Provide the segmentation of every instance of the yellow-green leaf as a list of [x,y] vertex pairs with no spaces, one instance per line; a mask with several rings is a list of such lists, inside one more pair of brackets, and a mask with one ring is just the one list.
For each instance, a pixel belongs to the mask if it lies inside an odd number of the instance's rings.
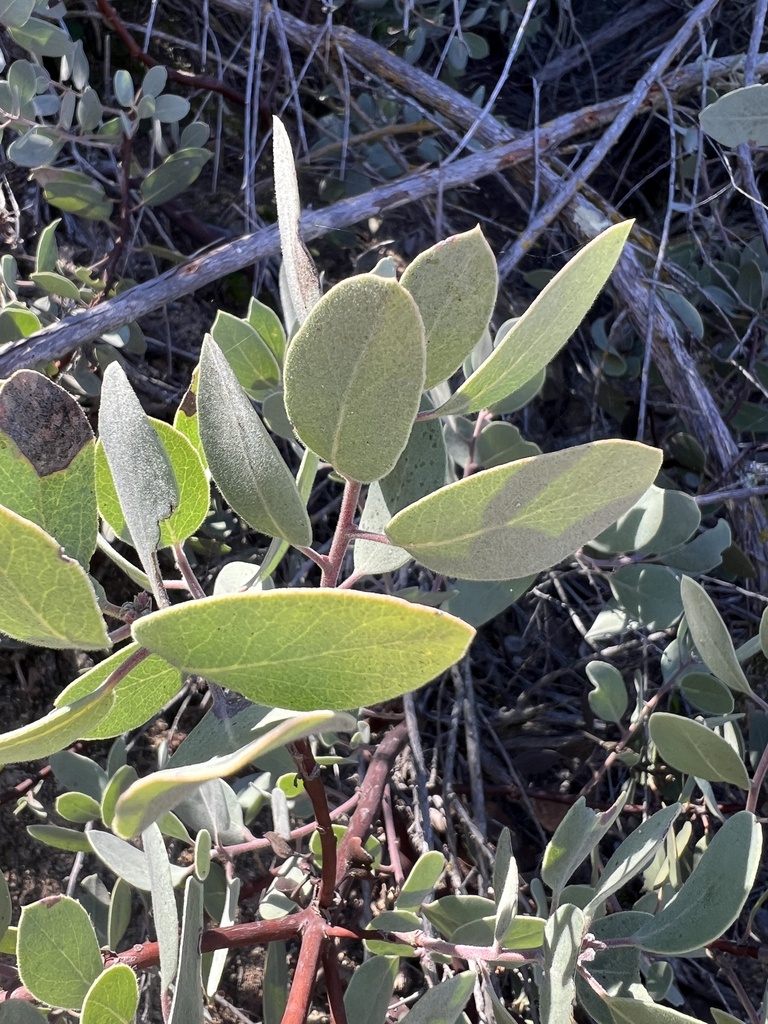
[[439,611],[391,597],[347,590],[287,589],[215,597],[166,609],[138,620],[133,627],[135,639],[184,671],[198,674],[239,692],[255,702],[298,710],[321,708],[348,709],[389,699],[421,686],[455,663],[466,651],[476,631],[461,620]]
[[134,971],[125,964],[114,964],[106,969],[92,984],[85,997],[80,1020],[82,1024],[133,1024],[139,1000],[138,982]]
[[0,764],[4,764],[41,759],[61,750],[90,733],[109,712],[114,700],[114,691],[89,694],[69,705],[58,708],[42,718],[18,729],[0,735]]
[[41,527],[58,541],[70,557],[76,558],[86,569],[95,548],[98,525],[94,475],[94,438],[85,414],[74,398],[43,374],[29,370],[19,370],[6,381],[0,391],[0,491],[5,506]]
[[614,268],[633,223],[632,221],[611,226],[586,245],[547,285],[521,317],[515,323],[492,354],[439,410],[441,415],[470,413],[500,401],[521,388],[550,362],[574,332],[592,305]]
[[109,648],[110,643],[94,592],[86,574],[78,562],[66,556],[57,541],[35,524],[0,505],[0,630],[17,639],[43,647],[94,650]]
[[[114,703],[109,711],[90,732],[83,732],[78,738],[91,740],[111,738],[138,727],[146,722],[178,693],[182,683],[181,673],[157,655],[150,655],[133,668],[121,681],[114,691]],[[130,644],[76,679],[56,699],[54,704],[58,707],[70,703],[95,691],[108,677],[117,668],[139,649],[139,644]]]
[[392,542],[410,552],[422,564],[445,575],[473,580],[498,580],[521,577],[550,567],[590,540],[631,507],[652,482],[661,464],[662,452],[636,442],[612,440],[596,442],[499,466],[454,483],[402,510],[388,524],[386,532]]
[[285,365],[285,402],[288,415],[303,443],[349,478],[367,483],[379,479],[392,471],[407,443],[418,411],[424,382],[426,348],[423,324],[415,302],[408,292],[395,281],[372,275],[360,275],[337,284],[315,305],[288,350]]
[[741,757],[728,742],[703,724],[681,716],[664,712],[657,712],[651,716],[649,727],[650,735],[661,756],[671,767],[687,774],[708,780],[729,782],[745,790],[749,789],[749,777]]
[[479,226],[469,231],[446,239],[417,256],[402,276],[401,283],[415,299],[425,327],[427,351],[425,388],[430,388],[451,376],[478,342],[487,328],[495,305],[498,283],[496,260]]

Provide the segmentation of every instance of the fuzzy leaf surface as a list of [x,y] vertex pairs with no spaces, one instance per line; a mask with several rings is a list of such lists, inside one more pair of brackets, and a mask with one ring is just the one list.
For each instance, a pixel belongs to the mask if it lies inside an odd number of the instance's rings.
[[547,922],[544,940],[544,964],[540,989],[540,1024],[560,1024],[571,1019],[575,990],[574,976],[585,925],[583,911],[571,904],[566,904],[557,909]]
[[125,964],[114,964],[106,969],[92,984],[83,1003],[81,1024],[133,1024],[139,1001],[139,994],[137,978],[133,970]]
[[0,392],[0,491],[5,505],[19,515],[35,523],[56,539],[70,557],[77,559],[86,569],[95,548],[98,525],[93,464],[94,437],[83,410],[67,392],[42,374],[28,370],[19,370],[5,381]]
[[158,435],[143,410],[123,370],[117,362],[112,362],[104,373],[99,421],[100,438],[122,510],[125,523],[143,565],[148,566],[161,542],[160,524],[169,519],[179,504],[179,490],[174,471],[167,452]]
[[49,1005],[79,1010],[91,985],[104,968],[96,935],[86,910],[74,899],[64,896],[53,896],[24,907],[20,917],[17,949],[20,978],[36,999]]
[[0,505],[0,630],[16,639],[39,646],[64,649],[102,650],[110,646],[105,624],[99,609],[93,589],[81,565],[63,553],[59,543],[36,524]]
[[[182,682],[181,672],[156,655],[151,655],[131,670],[114,690],[114,702],[110,710],[98,723],[91,732],[83,733],[80,738],[92,740],[112,738],[144,724],[179,692]],[[72,682],[57,697],[54,702],[56,707],[75,701],[93,692],[130,656],[139,650],[139,644],[129,644]]]
[[740,811],[730,817],[715,835],[692,873],[672,899],[642,928],[634,936],[637,945],[646,951],[667,955],[678,955],[696,950],[721,937],[738,917],[752,890],[760,863],[762,848],[762,830],[751,811]]
[[183,671],[197,674],[243,694],[255,702],[303,711],[326,707],[342,710],[385,700],[417,688],[434,678],[462,657],[476,632],[463,621],[438,611],[390,597],[346,590],[285,589],[229,595],[188,603],[143,618],[134,624],[134,637],[141,643]]
[[446,487],[402,510],[388,524],[386,532],[392,542],[410,552],[422,565],[449,576],[473,580],[502,580],[518,578],[543,570],[571,554],[630,508],[655,477],[661,462],[661,451],[631,441],[599,441],[550,454],[537,456],[481,472]]
[[416,257],[401,278],[401,285],[409,291],[415,300],[425,326],[427,353],[425,388],[430,388],[451,376],[470,353],[487,328],[495,306],[498,284],[496,261],[491,249],[478,226],[470,231],[447,238]]
[[286,411],[303,443],[349,478],[363,482],[378,480],[392,471],[407,444],[419,407],[424,381],[426,344],[423,325],[414,299],[398,282],[373,275],[357,275],[334,286],[314,307],[289,347],[284,371]]
[[619,257],[633,222],[625,222],[608,228],[585,246],[549,283],[509,331],[493,353],[461,386],[453,396],[438,410],[441,415],[468,414],[502,400],[522,387],[553,359],[579,325],[609,277]]
[[221,350],[212,339],[206,338],[202,347],[197,402],[200,437],[212,476],[228,503],[252,527],[272,537],[279,537],[297,546],[309,545],[312,535],[308,514],[295,480]]
[[626,793],[618,798],[612,806],[603,812],[596,812],[587,807],[585,799],[581,797],[574,803],[558,826],[545,850],[541,872],[542,880],[550,887],[557,898],[564,887],[582,861],[588,856],[606,834],[620,813],[626,799]]
[[726,740],[701,723],[668,712],[657,712],[651,716],[649,726],[650,735],[661,756],[671,767],[687,774],[711,781],[728,782],[745,790],[749,790],[749,778],[741,757]]
[[738,660],[728,629],[710,597],[699,583],[689,577],[683,577],[681,581],[681,595],[691,636],[702,659],[711,672],[734,690],[744,693],[752,693],[751,688]]
[[213,757],[203,763],[162,770],[134,782],[118,799],[111,828],[118,836],[129,838],[137,834],[208,780],[230,776],[241,770],[261,756],[311,733],[327,730],[354,731],[354,722],[348,715],[339,716],[327,711],[318,711],[294,717],[253,742],[229,755]]

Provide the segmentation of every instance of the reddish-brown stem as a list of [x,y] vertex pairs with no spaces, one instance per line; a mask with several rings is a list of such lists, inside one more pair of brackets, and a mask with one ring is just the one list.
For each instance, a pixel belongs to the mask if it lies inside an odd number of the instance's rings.
[[324,920],[312,911],[304,918],[301,947],[281,1024],[305,1024],[315,986],[316,973],[327,941]]
[[347,1024],[347,1019],[343,996],[344,995],[339,970],[339,964],[333,947],[329,945],[322,952],[322,962],[331,1019],[332,1024]]
[[355,847],[366,839],[379,811],[383,792],[388,780],[395,758],[407,739],[407,724],[403,722],[396,726],[382,739],[372,757],[361,788],[359,803],[349,822],[349,827],[340,842],[337,857],[337,870],[336,885],[340,884],[348,871],[350,855]]
[[308,740],[306,738],[289,745],[289,750],[296,764],[314,811],[321,843],[322,859],[321,883],[318,893],[318,905],[325,910],[332,905],[335,891],[337,851],[334,833],[324,785],[321,778],[321,770],[314,757]]
[[328,556],[328,565],[323,571],[320,587],[333,587],[337,585],[345,554],[349,545],[354,528],[354,521],[362,485],[355,481],[347,480],[333,540]]
[[[226,97],[241,106],[245,106],[246,100],[244,95],[220,80],[187,72],[179,71],[173,68],[166,68],[169,80],[189,87],[216,92]],[[161,63],[144,52],[125,27],[113,6],[106,0],[97,0],[98,7],[105,19],[121,40],[131,55],[148,68],[156,66]]]
[[178,568],[184,579],[185,585],[191,595],[195,599],[203,599],[206,595],[191,566],[181,543],[173,545],[174,557]]

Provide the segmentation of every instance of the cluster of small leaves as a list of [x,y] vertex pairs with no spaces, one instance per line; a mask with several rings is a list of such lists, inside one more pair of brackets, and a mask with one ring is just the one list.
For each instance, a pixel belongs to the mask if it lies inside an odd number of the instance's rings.
[[[2,763],[48,757],[65,791],[56,809],[74,828],[37,824],[32,834],[59,849],[92,854],[119,879],[109,893],[95,875],[84,880],[80,903],[66,897],[25,907],[17,931],[5,930],[0,949],[16,953],[22,982],[39,1002],[99,1021],[102,1006],[115,1004],[128,1022],[136,1009],[135,979],[98,952],[122,941],[133,892],[148,894],[160,946],[161,1005],[167,1021],[203,1021],[202,992],[216,994],[226,953],[204,962],[198,940],[205,914],[225,927],[235,920],[240,881],[220,865],[254,840],[247,827],[268,800],[274,822],[288,822],[288,802],[307,802],[284,747],[311,735],[339,745],[338,733],[361,737],[367,726],[345,712],[402,695],[435,678],[466,654],[479,616],[474,587],[490,588],[481,612],[486,619],[516,598],[532,577],[591,541],[595,552],[640,551],[637,570],[669,573],[677,586],[686,622],[669,657],[669,683],[711,715],[702,722],[661,711],[650,716],[650,757],[690,778],[679,787],[686,800],[697,784],[718,818],[711,782],[749,789],[752,808],[763,777],[762,760],[750,783],[739,744],[738,716],[713,702],[734,691],[757,703],[714,605],[690,575],[727,546],[717,527],[692,539],[700,524],[683,495],[653,488],[662,453],[632,441],[599,441],[544,455],[492,415],[521,407],[540,389],[544,370],[585,316],[620,255],[631,224],[608,227],[563,268],[521,317],[490,333],[497,284],[495,259],[478,228],[446,240],[418,256],[398,282],[388,261],[319,295],[317,275],[298,234],[298,195],[287,136],[276,123],[275,158],[283,255],[284,322],[255,300],[244,319],[219,314],[172,426],[148,419],[117,359],[104,371],[97,443],[80,406],[64,388],[35,371],[18,371],[0,388],[0,630],[19,640],[45,647],[100,651],[131,641],[71,684],[41,720],[0,736]],[[346,995],[351,1018],[383,1021],[398,957],[423,949],[436,961],[538,968],[542,1024],[566,1020],[575,997],[596,1021],[673,1021],[652,1001],[668,994],[648,957],[685,954],[717,939],[737,918],[752,888],[760,854],[760,833],[752,811],[741,812],[699,843],[692,872],[682,857],[693,831],[670,832],[684,799],[673,800],[627,837],[588,887],[569,884],[585,859],[593,857],[623,808],[626,794],[606,813],[575,803],[549,844],[534,895],[536,914],[518,912],[518,873],[507,834],[500,839],[492,900],[474,896],[429,899],[444,869],[442,854],[426,854],[403,885],[394,910],[375,919],[369,959]],[[210,681],[214,707],[169,760],[142,779],[127,762],[122,738],[113,743],[106,770],[64,749],[76,740],[115,738],[145,723],[177,694],[187,673]],[[207,597],[193,575],[183,547],[209,518],[210,480],[241,521],[272,540],[260,565],[240,565]],[[411,562],[453,581],[444,606],[352,588],[355,583]],[[306,502],[323,463],[345,482],[341,510],[329,553],[316,551]],[[262,919],[289,917],[314,899],[303,858],[289,853],[259,906]],[[411,1024],[458,1021],[475,984],[475,972],[467,970],[425,994],[410,1011]],[[116,608],[87,573],[97,545],[145,589],[130,608]],[[321,588],[277,588],[274,571],[290,545],[322,570]],[[614,668],[591,666],[595,712],[618,724],[625,714]],[[630,909],[604,917],[606,902],[644,871],[647,894]],[[192,598],[172,605],[158,552],[168,549]],[[142,568],[132,566],[105,540],[106,530],[134,548]],[[500,1021],[509,1017],[483,970],[479,975]],[[167,837],[192,856],[168,859]],[[316,869],[323,870],[320,836],[310,845]],[[627,581],[615,588],[631,620]],[[70,953],[66,964],[49,953],[54,941]],[[0,895],[0,924],[10,922],[7,896]],[[104,614],[124,621],[109,634]],[[232,787],[222,781],[255,767]],[[377,981],[373,1018],[368,980]]]

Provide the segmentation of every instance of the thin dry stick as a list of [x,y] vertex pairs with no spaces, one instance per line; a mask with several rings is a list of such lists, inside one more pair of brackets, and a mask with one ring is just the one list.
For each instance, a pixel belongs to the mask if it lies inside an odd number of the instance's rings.
[[[745,143],[738,147],[737,153],[745,183],[745,190],[749,193],[757,223],[764,242],[768,248],[768,213],[761,199],[755,173],[751,149],[749,145]],[[768,0],[756,0],[753,24],[748,51],[745,61],[743,83],[745,87],[753,85],[756,81],[758,57],[768,13]]]
[[539,236],[565,208],[584,184],[589,180],[637,114],[656,82],[666,71],[670,63],[690,38],[699,23],[709,16],[721,0],[703,0],[690,13],[681,27],[633,89],[629,99],[602,137],[590,150],[588,155],[570,179],[552,194],[532,224],[521,234],[499,263],[499,272],[502,279],[517,265]]

